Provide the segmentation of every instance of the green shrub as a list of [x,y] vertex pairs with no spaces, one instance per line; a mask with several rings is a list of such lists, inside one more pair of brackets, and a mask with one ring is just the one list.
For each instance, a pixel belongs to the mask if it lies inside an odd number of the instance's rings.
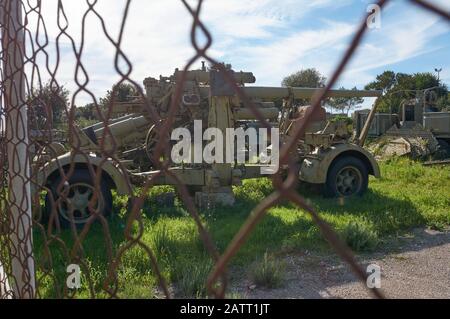
[[210,260],[204,260],[194,264],[190,263],[179,266],[180,277],[178,283],[178,287],[182,296],[188,298],[203,298],[207,296],[206,282],[209,274],[211,272],[213,265]]
[[242,186],[233,188],[235,194],[237,199],[241,201],[253,203],[253,204],[261,201],[272,193],[274,189],[271,180],[266,178],[262,178],[260,179],[253,179],[245,180]]
[[366,223],[356,221],[352,221],[346,225],[342,232],[342,236],[345,241],[349,247],[356,251],[370,251],[374,250],[377,246],[379,242],[378,235],[376,231],[374,231],[372,227]]
[[334,116],[331,120],[330,118],[330,122],[334,123],[342,121],[343,123],[344,121],[346,125],[353,125],[353,119],[347,116],[343,115],[336,115],[338,116]]
[[273,256],[271,256],[266,252],[262,260],[257,263],[253,268],[251,274],[252,280],[256,285],[268,288],[276,288],[281,286],[283,282],[285,273],[285,267],[284,263],[279,261]]
[[445,222],[437,220],[433,220],[428,222],[428,227],[433,230],[441,232],[445,231],[447,226]]
[[167,257],[171,257],[176,251],[176,245],[171,237],[166,225],[164,224],[155,228],[153,238],[153,246],[156,253],[158,257],[162,258]]

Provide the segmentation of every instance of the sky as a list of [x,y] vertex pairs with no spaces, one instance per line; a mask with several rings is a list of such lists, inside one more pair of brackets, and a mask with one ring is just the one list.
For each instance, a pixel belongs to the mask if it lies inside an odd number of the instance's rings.
[[[348,46],[354,33],[367,11],[367,6],[375,1],[355,0],[206,0],[201,17],[211,32],[214,43],[208,54],[218,60],[231,64],[235,70],[251,71],[256,75],[258,86],[279,86],[284,77],[298,70],[313,67],[326,76],[330,76]],[[362,88],[385,70],[408,73],[423,72],[434,72],[434,68],[442,68],[441,80],[450,86],[450,23],[402,0],[393,0],[381,13],[381,28],[370,29],[337,86]],[[180,0],[133,0],[125,26],[122,47],[132,65],[131,77],[140,84],[147,76],[171,75],[175,68],[182,68],[194,53],[190,41],[192,18]],[[89,76],[88,88],[99,99],[120,78],[114,68],[115,49],[104,34],[100,20],[92,12],[86,16],[84,34],[82,30],[82,18],[88,7],[85,0],[62,0],[67,16],[68,32],[75,40],[76,49],[80,50],[80,39],[84,35],[82,61]],[[47,48],[48,58],[41,52],[36,59],[42,70],[47,63],[50,71],[55,70],[56,52],[56,39],[59,33],[57,25],[57,0],[44,0],[42,10],[49,39]],[[59,38],[61,59],[56,72],[56,79],[74,93],[76,88],[75,77],[81,82],[87,81],[82,71],[75,76],[75,57],[70,40],[63,36]],[[126,0],[98,0],[95,7],[104,20],[105,25],[111,37],[117,40]],[[79,106],[91,102],[93,98],[82,92],[75,95],[75,104]],[[450,0],[428,0],[450,11]],[[37,20],[30,16],[28,28],[36,28]],[[122,71],[128,71],[128,66],[123,61],[120,65]],[[42,37],[34,40],[44,44]],[[60,25],[67,23],[60,18]],[[194,67],[200,67],[200,60]],[[195,0],[189,2],[195,4]]]

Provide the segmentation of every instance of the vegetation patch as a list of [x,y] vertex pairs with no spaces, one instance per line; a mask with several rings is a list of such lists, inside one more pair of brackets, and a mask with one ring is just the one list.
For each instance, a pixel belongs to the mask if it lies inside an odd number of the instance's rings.
[[[353,198],[342,201],[323,197],[307,185],[301,185],[298,191],[314,205],[322,218],[327,221],[356,252],[377,249],[377,243],[387,236],[391,236],[419,226],[427,226],[439,230],[450,226],[450,166],[424,167],[421,163],[401,158],[395,158],[380,164],[382,172],[382,179],[371,178],[368,192],[362,198]],[[206,296],[205,283],[212,266],[211,259],[204,246],[195,223],[177,197],[172,205],[165,206],[157,205],[156,195],[175,191],[169,187],[156,187],[151,190],[142,210],[142,234],[137,226],[133,228],[133,236],[139,237],[141,243],[151,248],[157,259],[160,268],[169,285],[173,287],[178,296]],[[275,256],[308,250],[331,252],[319,229],[308,214],[290,203],[284,203],[270,209],[232,261],[230,267],[249,268],[248,277],[267,286],[276,285],[283,273],[278,273],[279,267]],[[207,211],[200,211],[202,222],[211,234],[214,244],[222,254],[250,214],[253,208],[273,191],[272,182],[267,179],[245,181],[243,186],[235,188],[237,203],[233,208],[221,207]],[[45,237],[43,231],[36,228],[34,239],[38,264],[39,289],[41,296],[49,298],[61,296],[67,274],[66,269],[68,263],[72,263],[62,243],[71,250],[75,241],[70,230],[58,234],[62,242]],[[142,298],[153,298],[159,284],[148,253],[142,246],[135,244],[122,255],[118,275],[119,297]],[[92,298],[90,284],[97,298],[107,297],[103,284],[107,277],[110,264],[104,230],[101,225],[94,225],[83,243],[83,254],[88,263],[83,271],[82,289],[77,292],[77,298]],[[114,195],[115,214],[111,217],[109,227],[114,256],[130,243],[125,239],[124,232],[128,217],[127,206],[128,198]],[[49,241],[52,263],[45,251],[43,243],[45,239]]]
[[351,221],[343,230],[341,234],[343,238],[347,245],[355,251],[361,252],[362,251],[370,251],[374,250],[377,246],[379,241],[378,236],[371,226],[366,223],[355,221]]
[[284,280],[285,270],[285,264],[274,256],[270,255],[266,252],[261,260],[257,261],[257,262],[253,267],[251,273],[251,278],[254,283],[258,286],[268,288],[277,288],[282,286]]

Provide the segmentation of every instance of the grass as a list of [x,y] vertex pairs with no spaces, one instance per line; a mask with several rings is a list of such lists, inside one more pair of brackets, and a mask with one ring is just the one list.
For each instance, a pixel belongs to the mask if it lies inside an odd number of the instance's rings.
[[[299,191],[312,202],[325,220],[332,225],[349,245],[357,251],[374,250],[384,237],[401,233],[418,226],[427,226],[441,230],[450,225],[450,166],[424,167],[419,163],[403,159],[394,159],[381,164],[383,178],[377,180],[371,178],[369,192],[361,198],[353,198],[344,202],[325,198],[303,186]],[[162,205],[157,196],[172,191],[170,187],[153,188],[144,207],[141,228],[136,225],[133,234],[134,238],[139,240],[121,256],[116,278],[107,286],[123,298],[154,298],[158,296],[158,281],[145,245],[152,249],[164,276],[178,297],[206,297],[204,285],[212,266],[212,262],[202,243],[195,223],[177,198],[174,207]],[[246,269],[252,265],[260,265],[259,270],[249,272],[261,274],[262,282],[271,282],[269,269],[274,269],[274,257],[304,249],[332,252],[308,214],[290,204],[286,203],[270,210],[232,261],[231,267]],[[111,218],[108,236],[100,225],[94,225],[83,245],[84,266],[82,283],[83,287],[77,294],[77,298],[106,297],[104,284],[108,268],[112,264],[104,238],[110,238],[114,255],[127,244],[124,233],[127,216],[126,210],[127,198],[114,196],[114,206],[117,214]],[[232,208],[217,208],[213,211],[201,212],[202,221],[211,234],[218,249],[223,252],[249,215],[252,208],[273,191],[271,181],[264,179],[246,181],[243,186],[235,188],[238,203]],[[46,256],[43,234],[36,229],[35,240],[38,261],[39,289],[41,297],[52,298],[61,296],[66,276],[65,270],[68,264],[78,261],[69,259],[69,253],[74,244],[70,230],[58,235],[62,240],[50,240],[51,259]],[[52,270],[45,273],[43,265]]]
[[180,273],[179,276],[178,286],[179,290],[179,295],[183,297],[190,298],[204,298],[207,296],[207,292],[205,283],[209,274],[212,270],[213,264],[210,260],[197,263],[189,263],[184,266],[179,268]]
[[341,237],[347,244],[351,248],[355,251],[359,252],[364,251],[370,251],[374,250],[377,246],[379,242],[378,234],[373,229],[369,224],[358,221],[350,221],[341,232]]
[[277,288],[282,286],[284,280],[285,270],[285,266],[283,262],[279,260],[276,256],[270,255],[266,252],[261,260],[256,263],[253,267],[251,273],[251,279],[257,286],[269,288]]

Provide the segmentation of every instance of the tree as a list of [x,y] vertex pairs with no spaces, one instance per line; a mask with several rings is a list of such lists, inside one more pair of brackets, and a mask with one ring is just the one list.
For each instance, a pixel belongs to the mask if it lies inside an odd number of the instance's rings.
[[82,107],[77,107],[76,112],[76,119],[83,118],[87,120],[93,120],[97,118],[96,115],[96,108],[94,103],[90,103]]
[[373,82],[367,85],[367,89],[369,89],[382,90],[385,95],[390,89],[392,89],[396,82],[396,76],[395,72],[391,71],[386,71],[376,77],[376,81]]
[[100,104],[99,102],[100,112],[105,115],[109,112],[108,111],[112,104],[113,109],[116,102],[117,103],[126,102],[132,100],[132,98],[139,95],[138,91],[134,85],[130,83],[126,82],[121,82],[121,83],[113,85],[113,87],[109,90],[104,98],[100,98]]
[[446,96],[444,95],[439,98],[438,99],[436,104],[439,111],[440,110],[446,112],[450,112],[450,93]]
[[[364,102],[364,99],[360,97],[338,97],[336,98],[331,98],[328,100],[327,105],[334,109],[339,110],[337,111],[345,112],[348,116],[350,112],[350,110],[355,109]],[[352,90],[356,91],[357,90],[358,90],[355,86]],[[343,87],[341,87],[340,90],[347,90]]]
[[82,107],[77,107],[76,110],[75,117],[77,124],[81,126],[82,127],[87,127],[92,125],[98,122],[99,120],[97,114],[97,109],[95,103],[90,103]]
[[375,81],[370,83],[366,87],[366,89],[373,89],[382,90],[384,94],[377,102],[378,111],[389,113],[399,113],[402,100],[418,97],[416,92],[435,87],[437,101],[436,106],[440,111],[447,102],[448,89],[445,85],[440,83],[438,78],[433,74],[428,72],[411,74],[399,73],[395,73],[392,71],[386,71],[377,76]]
[[[112,99],[114,103],[115,102],[124,102],[128,101],[133,97],[138,95],[138,91],[134,85],[130,83],[122,82],[122,83],[114,85],[111,90],[108,90],[107,93],[105,97],[100,99],[100,105],[107,108],[111,102]],[[113,96],[114,94],[114,98],[113,100]]]
[[[307,69],[303,69],[284,78],[282,82],[282,86],[286,87],[315,88],[321,88],[325,86],[327,79],[319,71],[314,68]],[[310,100],[296,100],[296,103],[300,105],[308,105]]]
[[69,98],[70,92],[62,86],[57,85],[53,83],[49,82],[38,89],[33,89],[31,93],[27,97],[27,102],[31,128],[37,130],[42,130],[44,129],[49,130],[62,127],[65,123],[64,118],[65,113],[69,110]]
[[282,86],[287,87],[304,87],[315,88],[324,87],[327,79],[320,72],[314,68],[310,68],[308,69],[304,69],[288,76],[284,78],[282,82]]

